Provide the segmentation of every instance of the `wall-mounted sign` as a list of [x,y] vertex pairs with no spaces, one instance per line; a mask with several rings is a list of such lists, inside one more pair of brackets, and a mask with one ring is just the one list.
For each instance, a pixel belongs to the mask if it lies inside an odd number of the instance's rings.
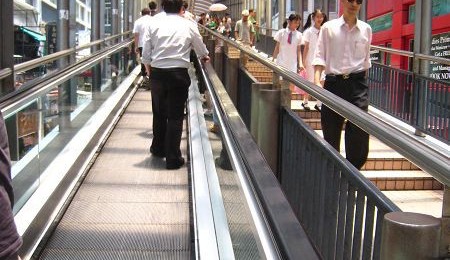
[[[429,55],[450,59],[450,32],[446,33],[440,34],[432,36],[431,49],[431,54]],[[450,80],[450,65],[440,64],[434,62],[430,62],[430,77],[441,80]]]
[[383,15],[373,19],[367,21],[367,22],[372,28],[373,33],[389,29],[393,28],[392,27],[392,13],[388,13],[388,14]]

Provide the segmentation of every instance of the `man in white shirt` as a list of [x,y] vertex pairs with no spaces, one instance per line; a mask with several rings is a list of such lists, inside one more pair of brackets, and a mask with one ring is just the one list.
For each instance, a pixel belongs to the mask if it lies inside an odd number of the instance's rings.
[[181,154],[180,147],[185,105],[188,95],[188,89],[191,83],[188,71],[190,64],[190,52],[192,48],[203,61],[209,61],[208,51],[203,43],[196,24],[182,17],[182,0],[163,0],[162,5],[166,16],[155,16],[147,30],[143,50],[143,62],[146,66],[147,72],[150,76],[150,81],[152,97],[153,121],[153,138],[150,151],[155,157],[166,157],[166,169],[177,169],[184,165],[185,161]]
[[[150,14],[151,10],[148,8],[144,8],[141,12],[142,16],[135,21],[133,29],[135,46],[136,46],[135,52],[141,57],[142,57],[142,51],[145,25],[149,23],[151,18]],[[144,65],[145,64],[141,63],[141,75],[145,78],[146,74],[146,70]]]
[[242,13],[242,19],[236,22],[235,29],[235,38],[240,41],[245,45],[251,46],[252,45],[255,32],[253,25],[248,19],[249,15],[249,11],[247,10],[243,10]]
[[[362,110],[367,111],[369,103],[368,94],[368,88],[366,80],[366,71],[371,67],[371,63],[369,55],[370,46],[372,38],[372,28],[366,23],[357,19],[357,15],[360,9],[363,0],[340,0],[343,7],[343,15],[339,18],[328,22],[323,25],[320,32],[313,62],[315,70],[315,84],[320,85],[321,72],[325,69],[326,79],[323,87],[338,96],[353,104]],[[345,141],[346,157],[358,170],[364,165],[367,159],[369,148],[369,135],[351,122],[347,122],[345,128]],[[340,151],[340,140],[342,128],[345,119],[324,105],[321,112],[321,120],[324,138],[329,143],[338,151]]]

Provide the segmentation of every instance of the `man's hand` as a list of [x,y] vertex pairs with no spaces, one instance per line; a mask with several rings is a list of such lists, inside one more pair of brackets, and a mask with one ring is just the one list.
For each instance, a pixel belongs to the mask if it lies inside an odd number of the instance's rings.
[[305,70],[305,67],[302,65],[301,65],[297,68],[298,72],[304,71],[302,70]]

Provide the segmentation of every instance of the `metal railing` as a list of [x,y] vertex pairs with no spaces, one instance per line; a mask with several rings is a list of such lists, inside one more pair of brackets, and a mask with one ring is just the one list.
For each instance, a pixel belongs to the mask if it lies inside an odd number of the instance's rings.
[[[288,107],[284,107],[280,117],[282,124],[275,126],[276,118],[266,119],[263,129],[277,129],[284,134],[271,138],[280,140],[279,144],[272,145],[268,149],[278,151],[277,155],[279,174],[284,191],[293,207],[297,207],[296,213],[310,236],[325,258],[334,259],[334,257],[352,257],[358,260],[361,255],[370,259],[378,259],[381,234],[381,224],[384,213],[400,210],[342,157],[312,131],[310,131]],[[356,109],[349,103],[329,92],[301,78],[296,74],[281,67],[259,54],[228,39],[208,29],[208,33],[224,41],[229,46],[239,49],[241,57],[245,54],[274,72],[274,85],[269,91],[283,91],[277,87],[276,80],[280,76],[317,98],[333,110],[389,146],[441,182],[446,185],[450,185],[450,168],[446,156],[417,141],[409,135],[400,131],[388,123],[366,112]],[[253,123],[253,109],[249,115],[249,98],[237,97],[235,106],[248,108],[238,110],[243,119],[248,118],[247,127]],[[237,73],[228,73],[229,69],[225,68],[226,73],[225,82],[235,82],[226,78],[246,75],[246,70],[242,64]],[[239,79],[238,93],[251,92],[242,88],[254,88],[256,83],[244,84],[245,80]],[[262,99],[255,101],[252,93],[251,103],[261,103]],[[231,59],[224,56],[224,64],[229,64]],[[234,86],[226,86],[228,90],[233,92]],[[262,107],[273,105],[265,102]]]
[[[450,89],[450,85],[449,81],[444,81],[421,75],[405,70],[399,69],[373,62],[372,67],[368,73],[368,79],[371,105],[397,118],[431,136],[449,144],[450,143],[449,130],[449,116],[450,102],[448,96]],[[398,55],[416,60],[422,60],[441,64],[450,65],[450,59],[379,46],[371,45],[371,50],[377,50],[383,53]],[[260,34],[260,42],[256,42],[256,48],[270,55],[272,54],[275,44],[272,35]],[[263,32],[267,30],[272,31],[276,31],[276,29],[264,28]]]
[[[92,47],[97,45],[104,44],[111,41],[122,37],[131,34],[131,31],[128,31],[121,34],[117,35],[110,36],[103,39],[94,41],[90,43],[85,44],[61,51],[35,59],[15,65],[14,66],[14,73],[17,73],[25,71],[30,70],[44,64],[52,62],[64,57],[71,55],[81,50]],[[6,68],[1,70],[0,71],[0,80],[12,74],[12,70],[7,68]]]

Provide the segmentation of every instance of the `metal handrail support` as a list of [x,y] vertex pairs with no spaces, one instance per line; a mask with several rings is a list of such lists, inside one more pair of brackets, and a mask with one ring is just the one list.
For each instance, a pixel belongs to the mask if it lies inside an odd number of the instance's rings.
[[[131,31],[128,31],[121,34],[110,36],[104,39],[85,44],[75,47],[64,50],[45,56],[15,65],[14,68],[15,73],[26,71],[37,67],[43,64],[51,62],[61,58],[72,54],[84,49],[107,42],[122,36],[126,35],[131,34]],[[4,78],[10,75],[13,72],[9,69],[2,69],[0,72],[0,79]]]
[[417,143],[412,137],[400,131],[391,125],[362,110],[355,109],[354,105],[318,86],[302,78],[295,73],[288,70],[261,56],[254,51],[235,42],[230,40],[216,32],[209,29],[205,28],[209,33],[221,38],[227,43],[245,53],[257,61],[279,74],[285,79],[300,87],[309,94],[317,98],[321,101],[328,107],[347,119],[368,133],[374,136],[403,155],[409,160],[428,173],[445,185],[450,186],[450,168],[447,157],[437,152],[426,145],[421,143]]
[[[250,209],[260,241],[260,248],[264,251],[266,259],[298,259],[301,255],[301,259],[316,259],[320,258],[294,214],[281,189],[276,178],[244,124],[224,87],[210,63],[203,64],[206,72],[201,71],[205,82],[210,78],[212,85],[206,85],[212,96],[212,102],[220,125],[223,143],[227,150],[238,177]],[[277,245],[274,244],[273,237],[278,241]],[[267,228],[269,224],[273,232]],[[258,197],[254,196],[256,191]]]

